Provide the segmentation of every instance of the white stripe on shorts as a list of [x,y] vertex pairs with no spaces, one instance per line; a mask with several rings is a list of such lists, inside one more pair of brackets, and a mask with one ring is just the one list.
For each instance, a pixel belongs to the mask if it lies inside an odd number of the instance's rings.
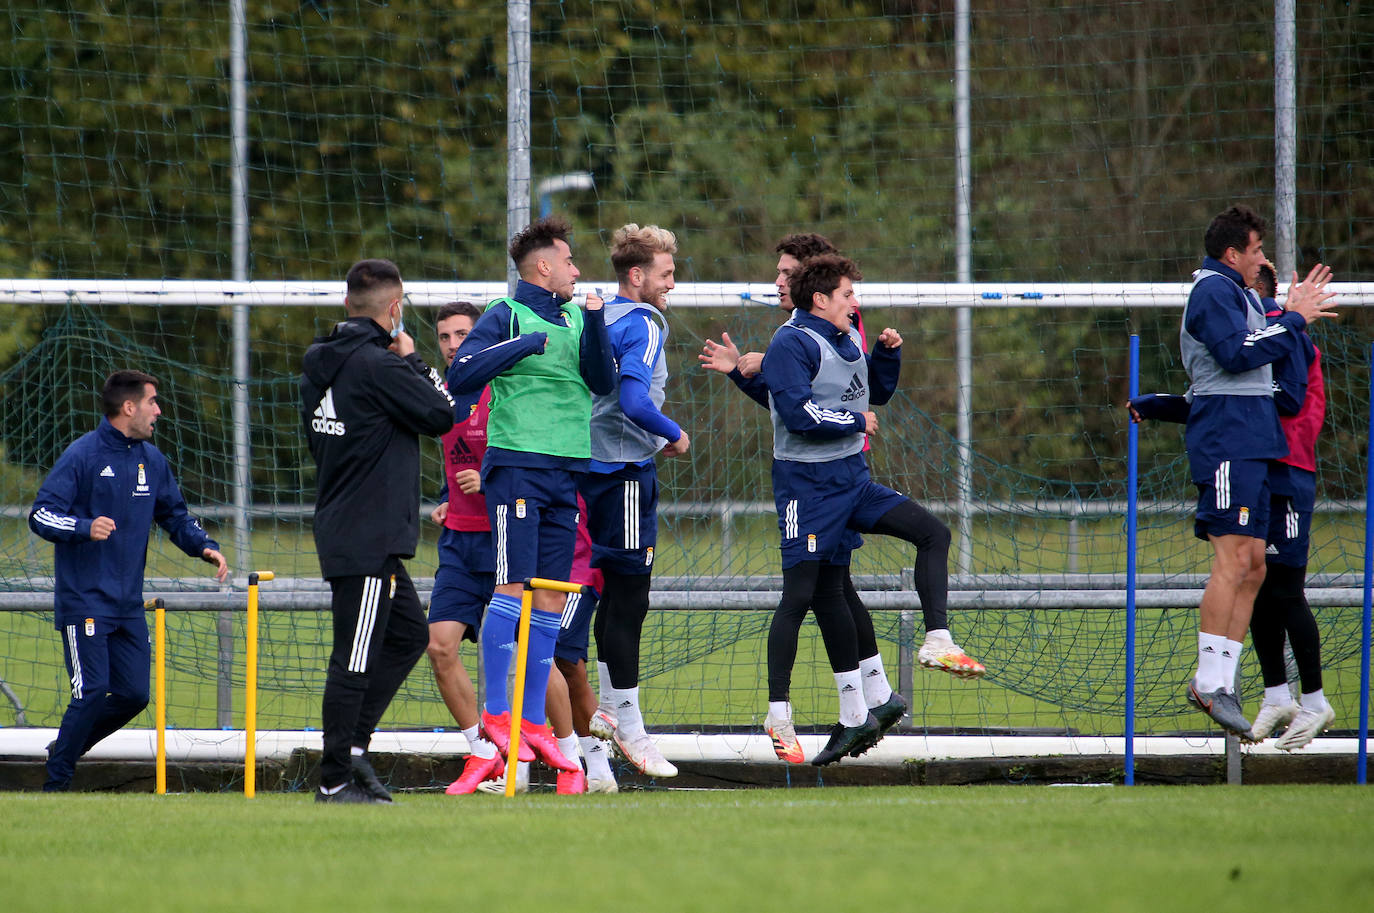
[[626,481],[624,485],[622,498],[624,547],[628,550],[634,550],[640,548],[639,523],[639,506],[640,486],[638,481]]
[[497,506],[496,511],[495,546],[495,582],[498,586],[508,583],[509,564],[507,554],[507,519],[508,505],[502,504]]
[[1221,462],[1214,474],[1215,500],[1215,506],[1217,510],[1228,510],[1231,505],[1230,480],[1230,460]]
[[788,501],[784,513],[784,539],[792,539],[798,537],[798,501],[794,499]]
[[570,593],[566,595],[565,605],[560,622],[560,628],[565,629],[569,628],[573,620],[581,600],[581,593]]
[[371,637],[374,631],[382,579],[378,577],[365,577],[364,581],[354,639],[347,671],[361,673],[367,671]]
[[1290,500],[1286,506],[1286,515],[1285,519],[1287,538],[1293,540],[1299,538],[1299,515],[1293,507]]

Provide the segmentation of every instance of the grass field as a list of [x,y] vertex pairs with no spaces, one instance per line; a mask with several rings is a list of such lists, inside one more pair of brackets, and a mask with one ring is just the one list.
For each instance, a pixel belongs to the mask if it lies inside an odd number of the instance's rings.
[[299,794],[243,797],[197,794],[167,796],[13,794],[0,796],[0,906],[10,913],[63,910],[172,911],[535,910],[539,909],[689,911],[779,910],[1100,911],[1359,910],[1374,898],[1374,792],[1365,787],[916,788],[877,787],[763,791],[638,793],[601,797],[525,796],[512,801],[491,797],[403,796],[396,807],[324,807]]

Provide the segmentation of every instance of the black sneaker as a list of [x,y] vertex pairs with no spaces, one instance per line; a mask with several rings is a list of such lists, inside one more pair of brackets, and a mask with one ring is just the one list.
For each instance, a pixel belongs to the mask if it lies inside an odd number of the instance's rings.
[[374,798],[377,802],[390,804],[394,802],[393,798],[385,786],[380,780],[367,758],[366,754],[352,756],[351,763],[354,783]]
[[846,755],[857,750],[861,753],[874,744],[881,735],[882,728],[873,714],[869,713],[862,725],[846,727],[838,722],[833,728],[829,739],[825,747],[813,757],[811,763],[816,766],[823,766],[837,762]]
[[893,691],[887,701],[875,707],[870,708],[870,712],[877,720],[884,734],[901,721],[908,709],[908,704],[898,692]]
[[375,797],[365,789],[354,782],[349,782],[336,792],[330,794],[317,790],[315,796],[315,801],[323,803],[367,804],[389,804]]

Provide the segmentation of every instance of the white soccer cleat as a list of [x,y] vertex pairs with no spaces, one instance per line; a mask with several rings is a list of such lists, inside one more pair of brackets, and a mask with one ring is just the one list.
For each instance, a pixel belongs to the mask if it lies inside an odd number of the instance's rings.
[[622,740],[617,729],[614,743],[624,758],[645,775],[656,778],[671,778],[678,774],[677,768],[666,759],[653,742],[647,731],[634,739]]
[[1321,710],[1310,710],[1302,707],[1296,714],[1284,735],[1276,743],[1276,747],[1282,750],[1291,751],[1303,748],[1317,736],[1322,733],[1335,717],[1334,709],[1328,704]]
[[587,794],[613,794],[618,793],[618,783],[612,778],[587,779],[586,790]]
[[805,762],[805,756],[796,734],[793,722],[790,718],[776,718],[770,710],[766,715],[764,725],[772,743],[776,755],[779,759],[792,764],[801,764]]
[[933,638],[928,635],[918,652],[918,662],[925,668],[944,671],[961,678],[978,678],[985,674],[986,670],[983,664],[969,656],[949,638]]
[[618,727],[618,721],[614,711],[599,706],[589,721],[589,730],[591,735],[608,742],[613,741]]
[[[506,777],[503,775],[494,779],[487,780],[477,785],[476,792],[499,795],[505,794]],[[529,780],[517,777],[515,789],[517,795],[529,792]]]
[[1262,742],[1277,730],[1280,730],[1290,724],[1299,710],[1299,704],[1291,701],[1285,704],[1263,703],[1256,715],[1249,732],[1242,736],[1243,741],[1254,743]]

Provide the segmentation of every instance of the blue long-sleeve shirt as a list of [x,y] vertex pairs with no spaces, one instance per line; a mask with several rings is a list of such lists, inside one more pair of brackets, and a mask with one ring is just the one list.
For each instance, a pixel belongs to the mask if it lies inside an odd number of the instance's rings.
[[[787,429],[799,435],[820,438],[835,438],[866,431],[866,421],[862,414],[842,409],[817,409],[811,399],[811,384],[820,366],[821,353],[816,342],[805,333],[789,332],[777,335],[765,353],[760,374]],[[895,393],[900,373],[900,348],[890,348],[878,342],[872,354],[864,353],[869,370],[870,405],[877,406],[885,405]],[[840,356],[852,362],[860,353],[847,331],[840,330],[828,321],[805,311],[796,310],[791,321],[816,332],[829,342]]]
[[[480,394],[481,389],[522,359],[543,352],[547,334],[538,331],[511,336],[512,310],[499,299],[487,307],[455,354],[447,373],[447,385],[456,402],[462,402],[461,394]],[[584,310],[584,326],[579,345],[579,373],[594,394],[606,394],[614,387],[615,371],[603,312]],[[588,461],[584,460],[488,447],[483,466],[501,465],[537,468],[563,468],[572,471],[585,471]],[[567,301],[551,291],[520,279],[513,298],[549,323],[564,324],[561,306]],[[466,418],[466,413],[454,419]]]
[[[77,439],[63,452],[37,493],[28,521],[31,531],[55,544],[55,625],[59,629],[86,617],[129,618],[143,613],[143,583],[149,527],[155,521],[166,530],[174,544],[190,556],[201,557],[205,548],[220,549],[188,511],[166,458],[150,442],[128,438],[104,419],[98,427]],[[115,531],[104,541],[90,539],[92,522],[102,515],[115,522]]]
[[[664,340],[661,334],[651,332],[647,320],[624,317],[614,322],[607,330],[610,348],[620,383],[618,403],[626,418],[649,433],[673,442],[681,438],[682,430],[653,403],[650,391],[654,365],[662,353]],[[618,470],[625,463],[609,463],[593,459],[590,466],[593,472],[609,473]],[[606,304],[633,303],[628,298],[617,296]],[[642,461],[640,465],[648,464],[651,460]]]

